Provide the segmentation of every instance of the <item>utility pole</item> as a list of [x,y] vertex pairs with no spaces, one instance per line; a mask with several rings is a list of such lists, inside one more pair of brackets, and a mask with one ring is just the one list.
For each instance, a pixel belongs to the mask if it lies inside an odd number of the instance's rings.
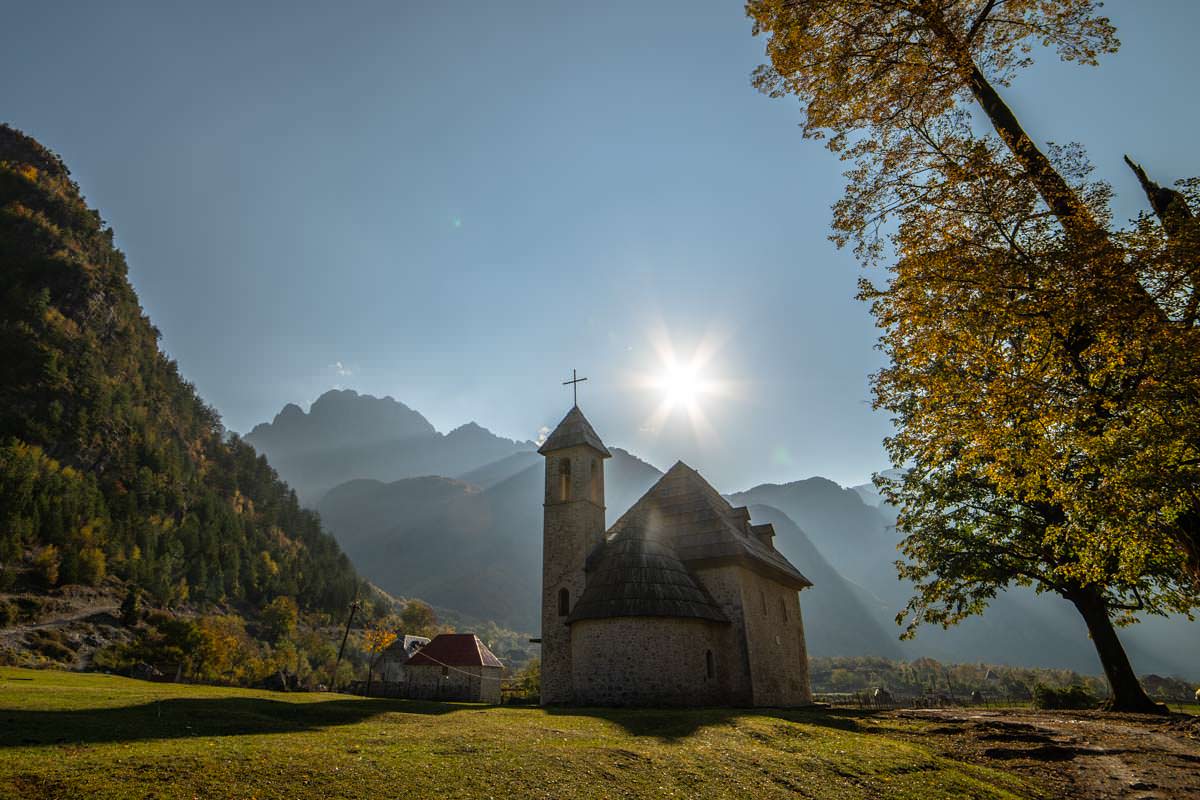
[[330,683],[331,691],[336,691],[337,674],[347,641],[349,632],[355,613],[360,609],[360,602],[356,598],[351,604],[344,634],[338,653]]

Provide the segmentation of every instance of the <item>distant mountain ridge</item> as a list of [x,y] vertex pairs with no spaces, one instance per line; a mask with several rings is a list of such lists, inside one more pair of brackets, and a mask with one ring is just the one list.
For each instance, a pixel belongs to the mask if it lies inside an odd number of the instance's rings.
[[259,423],[244,438],[263,451],[283,455],[340,447],[360,447],[382,440],[396,441],[437,434],[435,428],[423,415],[390,397],[378,398],[351,390],[329,390],[313,402],[307,414],[295,403],[288,403],[270,423]]
[[[485,488],[460,480],[441,477],[408,478],[391,482],[356,480],[337,486],[324,495],[317,510],[363,573],[384,588],[525,630],[536,630],[540,622],[540,596],[544,476],[540,456],[536,462],[511,473],[512,456],[479,472],[490,475],[511,472]],[[613,458],[606,464],[606,495],[611,523],[662,475],[657,469],[619,448],[612,448]]]
[[424,416],[391,397],[378,398],[351,390],[331,390],[318,397],[307,414],[297,405],[288,403],[270,423],[257,424],[244,439],[266,455],[279,474],[294,488],[303,504],[314,508],[327,490],[352,479],[369,478],[386,482],[427,475],[456,476],[518,453],[534,451],[533,441],[514,441],[498,436],[472,421],[443,435]]
[[894,580],[894,568],[896,536],[889,532],[889,520],[875,507],[865,504],[858,493],[823,477],[813,477],[784,484],[765,484],[727,496],[734,505],[768,505],[780,510],[805,531],[819,550],[839,572],[862,585],[868,587],[885,576]]

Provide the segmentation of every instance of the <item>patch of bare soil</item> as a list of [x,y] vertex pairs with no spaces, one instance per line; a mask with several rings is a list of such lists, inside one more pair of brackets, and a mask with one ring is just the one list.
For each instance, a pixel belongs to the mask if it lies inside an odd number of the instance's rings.
[[[8,626],[0,629],[0,656],[24,653],[26,658],[46,660],[69,668],[87,669],[95,651],[113,641],[126,641],[130,636],[118,618],[120,601],[123,595],[118,582],[106,581],[102,587],[65,586],[47,593],[0,594],[0,602],[13,603],[20,611],[19,617]],[[53,634],[53,643],[47,646],[43,633]]]
[[1056,797],[1098,800],[1180,800],[1200,797],[1200,716],[1178,715],[1161,717],[1085,711],[1066,712],[1019,710],[926,709],[891,712],[897,717],[938,723],[922,732],[923,741],[936,736],[944,750],[955,757],[1027,774],[1050,789]]

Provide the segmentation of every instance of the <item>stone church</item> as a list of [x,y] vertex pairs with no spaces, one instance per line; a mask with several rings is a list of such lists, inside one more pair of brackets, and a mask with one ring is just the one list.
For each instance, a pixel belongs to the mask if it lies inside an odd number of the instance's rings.
[[543,704],[796,706],[811,703],[805,639],[798,591],[812,584],[773,547],[773,526],[752,524],[746,507],[734,508],[694,470],[679,461],[606,531],[605,526],[604,462],[611,454],[576,405],[538,449],[545,458],[543,555],[541,700]]

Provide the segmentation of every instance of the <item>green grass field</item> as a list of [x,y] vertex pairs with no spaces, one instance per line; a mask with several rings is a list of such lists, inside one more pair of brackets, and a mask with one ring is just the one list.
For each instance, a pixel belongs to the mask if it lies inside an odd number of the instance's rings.
[[643,710],[551,710],[365,699],[317,694],[282,694],[215,687],[154,684],[105,675],[0,669],[0,798],[397,798],[615,798],[619,797],[778,798],[1000,798],[1045,796],[1015,775],[939,756],[922,741],[920,724],[847,711]]

